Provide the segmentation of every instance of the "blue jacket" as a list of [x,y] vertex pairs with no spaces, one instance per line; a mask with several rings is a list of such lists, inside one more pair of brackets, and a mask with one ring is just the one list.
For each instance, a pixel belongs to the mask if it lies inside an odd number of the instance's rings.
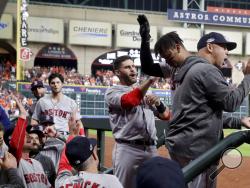
[[0,122],[3,124],[5,132],[8,128],[10,128],[10,121],[6,113],[6,112],[2,106],[0,104]]

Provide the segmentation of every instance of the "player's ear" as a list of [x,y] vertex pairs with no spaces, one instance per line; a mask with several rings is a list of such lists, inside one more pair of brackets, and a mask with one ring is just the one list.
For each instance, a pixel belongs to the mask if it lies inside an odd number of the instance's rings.
[[99,163],[99,159],[97,153],[97,147],[95,145],[95,147],[92,154],[93,157],[96,162]]
[[115,71],[116,76],[118,76],[119,78],[120,72],[117,68]]

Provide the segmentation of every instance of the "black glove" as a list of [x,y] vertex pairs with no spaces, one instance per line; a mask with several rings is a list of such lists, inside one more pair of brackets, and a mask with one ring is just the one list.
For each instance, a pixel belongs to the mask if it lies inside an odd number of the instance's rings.
[[146,16],[144,15],[138,15],[138,16],[137,20],[140,25],[140,30],[139,30],[141,37],[143,41],[149,42],[150,38],[151,38],[150,33],[150,28],[149,23]]

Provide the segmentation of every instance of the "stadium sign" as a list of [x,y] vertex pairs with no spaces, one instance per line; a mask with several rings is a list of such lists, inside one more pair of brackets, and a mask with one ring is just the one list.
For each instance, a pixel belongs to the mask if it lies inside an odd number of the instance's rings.
[[[194,28],[189,28],[171,27],[163,27],[161,31],[161,35],[163,35],[167,33],[172,31],[176,31],[181,38],[182,38],[184,45],[187,49],[192,52],[197,52],[197,44],[199,40],[201,37],[201,33],[200,29]],[[189,33],[191,34],[186,34]]]
[[61,19],[49,18],[33,17],[29,17],[28,20],[28,26],[29,24],[28,33],[28,41],[38,42],[55,43],[60,43],[60,44],[64,43],[64,27],[63,20]]
[[70,44],[79,45],[101,46],[106,46],[110,47],[112,44],[112,27],[111,23],[99,22],[88,21],[78,20],[70,20],[69,27],[69,42]]
[[245,15],[227,14],[218,13],[210,12],[193,11],[187,10],[172,9],[168,9],[167,16],[168,14],[168,20],[170,20],[182,22],[199,23],[206,24],[219,25],[230,26],[249,27],[250,25],[250,16]]
[[12,15],[7,14],[3,14],[0,20],[0,39],[12,39],[13,37],[13,19]]
[[[139,32],[139,25],[123,24],[117,24],[116,29],[116,47],[121,48],[140,48],[141,42],[141,38]],[[150,48],[153,49],[155,44],[157,40],[157,27],[155,26],[151,26],[150,29],[150,33],[151,37],[150,42]]]
[[243,15],[250,15],[250,10],[244,9],[232,8],[218,7],[208,6],[207,8],[207,12],[222,13],[230,14]]

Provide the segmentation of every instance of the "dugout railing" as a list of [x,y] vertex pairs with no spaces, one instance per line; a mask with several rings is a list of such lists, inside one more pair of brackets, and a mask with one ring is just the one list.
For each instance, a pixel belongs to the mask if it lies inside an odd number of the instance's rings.
[[[233,133],[229,135],[212,148],[203,154],[195,160],[182,169],[184,176],[185,182],[187,183],[189,182],[212,164],[220,160],[221,156],[222,156],[223,152],[230,148],[236,148],[241,145],[245,143],[250,143],[250,130],[241,130]],[[99,169],[101,172],[112,174],[112,168],[106,168],[104,164],[105,144],[105,131],[110,131],[111,129],[109,124],[109,120],[106,118],[96,118],[98,119],[90,118],[82,118],[87,135],[89,129],[93,129],[97,131],[97,141],[98,155],[100,160]],[[160,141],[157,143],[157,147],[163,146],[165,142],[164,135],[164,131],[167,126],[165,122],[156,120],[157,135]]]
[[[212,164],[220,160],[223,153],[228,149],[236,148],[245,143],[250,144],[250,129],[246,129],[244,130],[240,130],[233,133],[229,135],[212,148],[190,163],[182,169],[184,176],[185,182],[187,183],[189,182]],[[112,168],[108,168],[104,166],[105,142],[105,131],[111,131],[108,118],[83,118],[82,121],[84,124],[86,135],[88,135],[90,129],[96,130],[97,134],[96,133],[97,143],[97,151],[100,163],[98,168],[100,172],[112,174]],[[166,127],[166,122],[156,120],[157,135],[159,139],[157,146],[158,147],[162,146],[165,142],[164,135],[164,131]],[[16,122],[16,118],[11,119],[12,123]]]

